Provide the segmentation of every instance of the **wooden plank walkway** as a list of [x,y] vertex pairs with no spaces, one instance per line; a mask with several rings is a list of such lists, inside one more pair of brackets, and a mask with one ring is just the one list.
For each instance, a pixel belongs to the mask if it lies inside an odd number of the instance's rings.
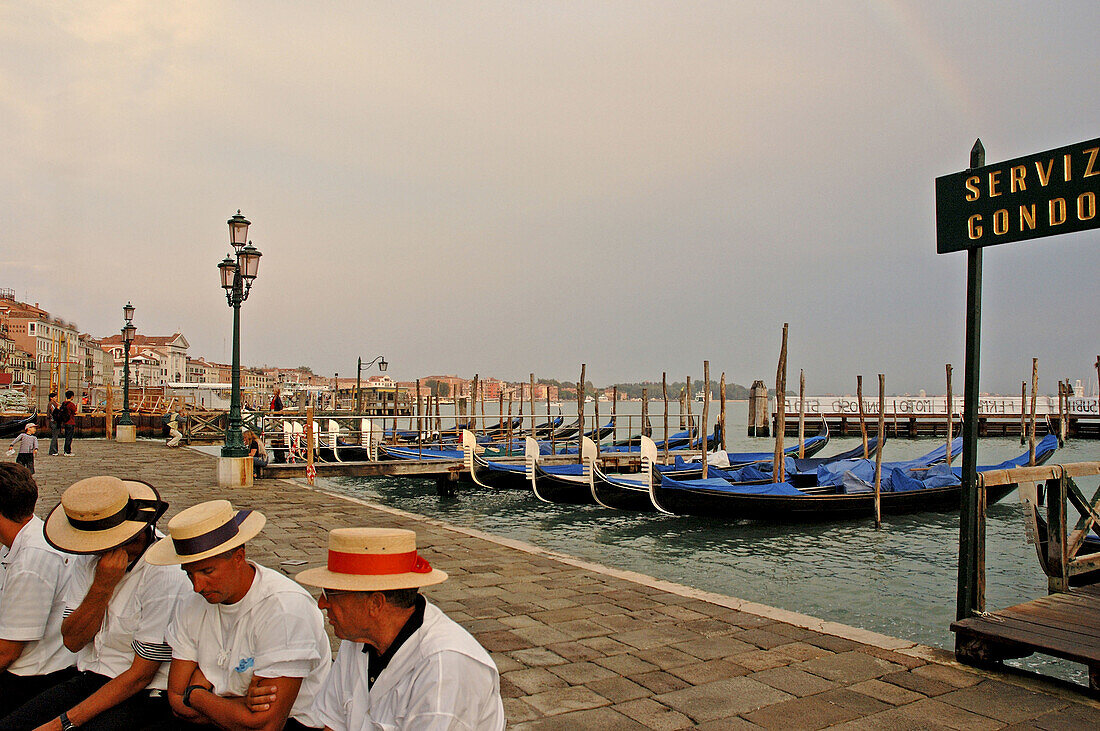
[[1044,597],[953,623],[950,628],[958,634],[957,652],[960,658],[982,664],[1040,653],[1088,665],[1091,691],[1100,698],[1100,585],[1091,585]]

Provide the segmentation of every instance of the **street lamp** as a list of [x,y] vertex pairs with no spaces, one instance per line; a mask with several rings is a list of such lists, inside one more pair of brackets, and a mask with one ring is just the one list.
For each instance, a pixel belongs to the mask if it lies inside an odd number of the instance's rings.
[[364,366],[361,356],[358,358],[357,365],[356,392],[356,412],[361,413],[361,395],[360,386],[361,372],[364,367],[369,368],[377,363],[380,371],[384,372],[388,369],[388,364],[383,355],[379,355],[369,362]]
[[241,429],[240,364],[240,306],[247,298],[258,271],[259,260],[262,255],[248,239],[248,229],[250,222],[238,212],[226,221],[230,229],[230,242],[234,250],[235,259],[228,254],[218,265],[220,271],[221,285],[225,290],[228,304],[233,310],[233,342],[231,379],[232,383],[231,400],[224,445],[221,451],[221,457],[244,457],[248,455],[248,448],[243,442]]
[[119,421],[120,426],[134,426],[130,415],[129,400],[129,385],[130,381],[129,368],[129,360],[130,348],[136,333],[136,327],[132,324],[135,308],[129,301],[123,308],[125,323],[121,330],[124,349],[124,407],[122,415]]

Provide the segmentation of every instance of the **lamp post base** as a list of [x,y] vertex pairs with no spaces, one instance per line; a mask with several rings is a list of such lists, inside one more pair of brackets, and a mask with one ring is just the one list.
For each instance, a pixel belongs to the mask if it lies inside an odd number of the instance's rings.
[[243,457],[219,457],[217,461],[217,483],[219,487],[252,487],[254,483],[253,476],[253,459],[248,456]]
[[115,441],[120,442],[131,443],[136,441],[136,433],[137,429],[136,425],[129,425],[117,424],[115,430]]

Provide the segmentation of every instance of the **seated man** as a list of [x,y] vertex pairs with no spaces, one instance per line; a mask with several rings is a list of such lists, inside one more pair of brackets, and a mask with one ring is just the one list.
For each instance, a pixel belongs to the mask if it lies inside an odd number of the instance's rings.
[[[322,614],[307,591],[279,572],[247,561],[244,544],[262,530],[266,519],[259,511],[235,510],[228,501],[215,499],[179,512],[168,524],[169,536],[150,549],[146,560],[160,564],[181,564],[195,592],[181,598],[167,633],[173,653],[168,688],[169,703],[177,716],[193,724],[213,724],[220,728],[279,729],[322,728],[313,710],[314,700],[331,666],[331,652]],[[268,703],[253,703],[257,687],[276,696]]]
[[64,609],[64,596],[69,576],[68,557],[47,544],[43,535],[43,521],[33,514],[39,492],[35,480],[25,468],[12,463],[0,463],[0,541],[5,547],[0,558],[0,717],[4,716],[24,701],[51,686],[75,675],[75,656],[63,645],[61,627]]
[[318,712],[327,728],[337,731],[395,728],[425,730],[461,728],[494,731],[506,727],[497,669],[490,656],[468,632],[419,595],[418,588],[443,582],[448,575],[432,568],[416,553],[415,532],[400,529],[346,528],[331,531],[327,567],[308,570],[296,576],[302,583],[323,589],[318,605],[325,610],[337,636],[343,640],[336,661],[318,700]]
[[146,563],[145,550],[156,540],[155,523],[167,508],[152,485],[101,475],[76,482],[63,493],[61,502],[45,519],[45,539],[57,549],[74,555],[61,630],[65,646],[77,654],[78,675],[41,692],[0,721],[2,731],[93,729],[126,729],[147,723],[150,718],[171,717],[164,698],[170,650],[163,638],[171,611],[185,583],[180,572]]

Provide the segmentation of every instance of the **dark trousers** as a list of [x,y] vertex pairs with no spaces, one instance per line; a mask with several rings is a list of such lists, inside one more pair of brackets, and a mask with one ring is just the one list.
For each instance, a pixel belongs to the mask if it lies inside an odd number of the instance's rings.
[[72,454],[72,442],[75,432],[75,424],[66,424],[64,427],[64,450],[66,454]]
[[29,452],[25,453],[18,453],[16,456],[16,462],[25,467],[33,474],[35,472],[34,467],[34,456],[33,452]]
[[49,455],[57,455],[59,452],[59,439],[61,428],[54,423],[50,427],[50,440]]
[[[58,683],[34,696],[0,720],[0,731],[27,731],[58,717],[61,713],[71,709],[100,689],[111,678],[83,671],[66,681]],[[166,698],[161,695],[150,697],[149,691],[140,691],[134,696],[81,725],[82,731],[114,731],[120,729],[133,729],[151,727],[164,727],[170,724],[171,712]],[[163,726],[156,726],[158,719],[163,719]]]
[[76,674],[75,668],[68,668],[45,675],[20,676],[6,671],[0,674],[0,720],[18,707],[25,701],[35,696],[56,684],[69,680]]

